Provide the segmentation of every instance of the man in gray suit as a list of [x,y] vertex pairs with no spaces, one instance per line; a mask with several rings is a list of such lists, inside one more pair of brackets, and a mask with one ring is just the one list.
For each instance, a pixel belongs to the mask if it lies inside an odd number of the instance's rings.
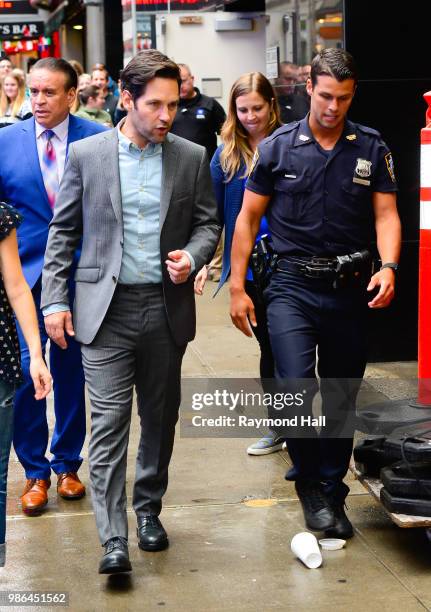
[[[122,72],[121,81],[126,118],[113,130],[70,146],[68,163],[57,200],[55,213],[50,229],[43,275],[42,305],[48,334],[60,347],[66,347],[65,333],[76,338],[81,344],[85,376],[91,403],[92,431],[89,452],[91,486],[97,527],[104,550],[98,573],[112,574],[131,570],[127,541],[126,461],[133,392],[136,386],[141,435],[137,456],[133,504],[137,516],[139,547],[144,550],[160,550],[168,546],[168,537],[158,517],[168,480],[168,473],[180,400],[180,374],[182,359],[187,344],[195,335],[195,309],[192,274],[210,260],[220,232],[205,148],[168,133],[176,112],[179,98],[180,73],[177,65],[156,50],[146,50],[134,57]],[[75,275],[76,293],[73,314],[68,310],[67,284],[74,254],[82,239],[82,252]]]

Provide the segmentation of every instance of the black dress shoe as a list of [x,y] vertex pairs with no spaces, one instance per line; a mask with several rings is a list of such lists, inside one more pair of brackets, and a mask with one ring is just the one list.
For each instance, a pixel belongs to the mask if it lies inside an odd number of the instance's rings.
[[344,502],[335,502],[335,501],[331,503],[335,518],[335,522],[333,526],[329,529],[325,530],[325,535],[328,537],[346,539],[352,538],[354,534],[353,528],[351,523],[346,515],[344,508]]
[[159,551],[168,547],[169,543],[167,534],[157,515],[148,515],[143,517],[138,517],[138,525],[137,532],[139,548],[145,551]]
[[132,571],[132,567],[129,558],[127,541],[123,538],[119,537],[115,537],[108,540],[104,546],[105,548],[105,552],[100,562],[99,569],[99,574],[114,574],[128,572]]
[[323,491],[323,488],[320,482],[308,480],[306,481],[296,481],[295,486],[303,511],[306,525],[309,530],[318,531],[323,531],[331,528],[335,523],[335,516],[330,504]]

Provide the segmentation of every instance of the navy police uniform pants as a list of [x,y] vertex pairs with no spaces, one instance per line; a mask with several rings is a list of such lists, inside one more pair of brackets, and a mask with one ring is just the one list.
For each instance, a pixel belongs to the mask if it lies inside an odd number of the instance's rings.
[[[318,388],[316,373],[316,359],[322,399],[322,413],[329,415],[328,429],[319,435],[314,428],[307,428],[307,437],[287,438],[287,447],[294,466],[285,477],[290,480],[316,480],[322,482],[327,493],[343,501],[349,489],[342,481],[348,469],[353,443],[353,428],[347,436],[343,427],[349,415],[354,417],[354,405],[366,364],[366,327],[369,297],[363,283],[348,287],[334,289],[330,280],[306,278],[294,272],[276,271],[265,293],[269,332],[275,362],[278,388],[283,384],[294,385],[296,380],[299,388],[303,388],[305,378],[309,381],[307,398],[302,408],[297,409],[298,414],[311,414],[311,405],[313,397]],[[340,390],[347,391],[342,408],[343,417],[331,421],[330,410],[334,396],[332,392],[338,380]]]

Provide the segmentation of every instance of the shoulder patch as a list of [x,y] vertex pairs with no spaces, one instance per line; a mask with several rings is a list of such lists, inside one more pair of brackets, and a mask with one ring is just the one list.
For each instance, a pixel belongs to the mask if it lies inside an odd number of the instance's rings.
[[393,159],[392,155],[390,152],[385,155],[385,159],[388,172],[392,181],[392,182],[396,182]]

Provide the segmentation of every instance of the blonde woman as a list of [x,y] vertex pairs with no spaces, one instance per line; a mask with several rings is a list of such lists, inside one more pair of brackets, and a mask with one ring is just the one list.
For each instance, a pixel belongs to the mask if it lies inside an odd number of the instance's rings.
[[32,114],[30,101],[26,97],[26,86],[25,79],[21,70],[16,69],[6,75],[3,81],[0,96],[0,127],[4,127],[20,120],[29,118]]
[[[251,169],[256,148],[260,141],[281,126],[278,106],[274,90],[266,77],[257,71],[242,75],[234,84],[230,93],[228,115],[221,132],[222,145],[218,147],[211,161],[211,171],[221,222],[225,229],[225,239],[222,270],[218,291],[229,277],[231,266],[230,262],[232,241],[236,220],[241,208],[246,181]],[[247,271],[246,290],[253,302],[258,326],[252,328],[260,347],[260,375],[262,380],[274,378],[274,364],[267,327],[266,310],[257,293],[250,270]],[[282,449],[282,440],[278,440],[274,434],[270,434],[248,447],[247,452],[252,455],[268,454]],[[197,274],[195,282],[195,292],[201,295],[208,275],[205,267]],[[268,234],[268,225],[263,217],[257,240],[264,234]]]

